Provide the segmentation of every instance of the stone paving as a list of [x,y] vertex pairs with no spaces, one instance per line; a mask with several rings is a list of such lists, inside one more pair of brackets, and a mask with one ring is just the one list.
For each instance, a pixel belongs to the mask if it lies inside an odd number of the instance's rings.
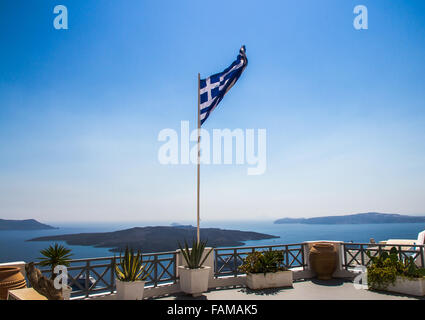
[[424,297],[416,297],[386,292],[378,292],[361,289],[356,289],[351,281],[335,279],[324,281],[312,279],[307,281],[295,281],[292,288],[284,288],[260,290],[251,290],[245,287],[233,287],[219,288],[211,290],[196,298],[181,293],[159,298],[155,298],[155,300],[224,300],[310,300],[412,300],[425,299]]

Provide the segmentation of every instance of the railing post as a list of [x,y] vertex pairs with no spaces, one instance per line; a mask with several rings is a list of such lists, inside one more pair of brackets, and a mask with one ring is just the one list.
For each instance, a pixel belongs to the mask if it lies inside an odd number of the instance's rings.
[[304,270],[310,270],[312,269],[310,264],[309,257],[309,251],[310,247],[308,242],[304,242],[302,245],[303,254],[304,258],[304,263],[305,267]]
[[405,256],[406,255],[402,253],[402,248],[400,245],[398,248],[399,258],[399,260],[403,261],[404,260],[403,255]]
[[89,295],[90,287],[89,289],[90,273],[90,260],[87,260],[86,263],[85,281],[85,292],[87,298]]
[[424,246],[422,246],[420,247],[421,263],[421,267],[424,268],[425,268],[425,263],[424,250]]
[[364,253],[364,249],[363,244],[360,244],[360,249],[361,259],[361,263],[363,267],[365,264]]
[[177,283],[177,252],[174,252],[173,255],[173,266],[174,264],[173,271],[174,279],[174,283]]
[[158,283],[158,272],[157,268],[158,264],[158,256],[156,255],[154,255],[154,262],[153,260],[154,266],[154,287],[157,287]]
[[289,262],[289,258],[288,245],[286,245],[285,248],[285,256],[286,264],[286,268],[289,268],[290,267]]
[[233,253],[234,261],[234,276],[237,277],[238,270],[236,269],[238,269],[237,262],[237,249],[234,249],[234,255]]
[[218,277],[219,268],[218,265],[218,249],[216,248],[214,248],[214,253],[213,251],[214,257],[214,276],[217,277]]
[[116,263],[115,258],[114,256],[111,260],[111,268],[110,272],[111,290],[111,295],[114,291],[115,283],[115,276],[114,278],[115,270],[115,265]]
[[302,261],[302,265],[304,271],[305,269],[306,263],[305,259],[304,248],[304,244],[301,244],[300,251],[301,251]]

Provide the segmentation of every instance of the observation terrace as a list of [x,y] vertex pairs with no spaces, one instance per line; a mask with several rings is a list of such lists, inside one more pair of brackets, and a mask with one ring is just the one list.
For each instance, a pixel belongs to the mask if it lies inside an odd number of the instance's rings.
[[[367,266],[370,262],[366,252],[371,252],[373,256],[384,251],[389,251],[392,247],[396,247],[400,258],[414,257],[416,265],[421,267],[425,266],[424,245],[407,246],[403,243],[387,245],[384,243],[346,243],[338,241],[311,241],[303,243],[261,246],[218,248],[209,248],[214,251],[207,259],[204,264],[212,268],[209,281],[209,290],[199,297],[194,298],[181,292],[179,281],[178,266],[183,265],[183,257],[179,250],[175,251],[143,254],[144,263],[152,264],[152,270],[146,282],[144,293],[144,299],[175,299],[246,300],[267,299],[292,300],[296,299],[353,300],[422,299],[425,297],[418,297],[382,292],[371,291],[366,288],[359,289],[353,280],[362,273],[362,266]],[[113,257],[70,260],[68,271],[68,282],[73,288],[71,299],[92,300],[111,300],[116,299],[114,269],[118,259]],[[284,255],[284,265],[293,272],[294,283],[292,288],[279,288],[260,290],[250,290],[245,286],[246,276],[240,272],[238,268],[248,253],[266,250],[282,250]],[[308,256],[311,246],[316,242],[332,242],[338,251],[337,266],[332,279],[327,281],[317,280],[309,262]],[[25,262],[8,263],[8,265],[21,266],[23,273]],[[41,269],[47,276],[51,270]]]

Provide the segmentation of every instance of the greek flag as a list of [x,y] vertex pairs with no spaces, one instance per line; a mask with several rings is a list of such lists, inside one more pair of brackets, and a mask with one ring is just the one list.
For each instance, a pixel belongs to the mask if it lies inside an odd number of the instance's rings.
[[201,126],[206,120],[210,114],[217,106],[223,98],[225,94],[229,91],[239,78],[246,67],[248,63],[245,51],[246,51],[245,46],[242,46],[239,54],[236,60],[226,69],[222,72],[213,75],[205,79],[201,79],[199,84],[200,92],[199,91],[200,99],[200,118]]

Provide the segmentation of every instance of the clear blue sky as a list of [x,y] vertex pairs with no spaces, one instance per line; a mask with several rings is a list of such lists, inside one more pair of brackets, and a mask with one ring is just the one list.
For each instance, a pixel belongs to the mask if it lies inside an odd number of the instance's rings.
[[[175,221],[195,219],[196,171],[194,166],[162,166],[157,160],[159,130],[166,128],[179,128],[181,120],[196,121],[198,71],[204,77],[222,70],[234,60],[241,45],[246,45],[249,64],[242,77],[206,122],[205,128],[267,128],[267,172],[260,176],[247,176],[245,166],[203,166],[201,174],[202,218],[206,220],[241,219],[266,219],[344,214],[371,211],[425,214],[425,2],[409,0],[352,0],[185,1],[155,1],[7,0],[0,3],[0,218],[35,218],[42,221],[89,220],[154,220]],[[369,29],[360,31],[353,29],[353,8],[360,4],[367,5],[369,13]],[[68,7],[69,30],[55,30],[53,9],[58,3]]]

